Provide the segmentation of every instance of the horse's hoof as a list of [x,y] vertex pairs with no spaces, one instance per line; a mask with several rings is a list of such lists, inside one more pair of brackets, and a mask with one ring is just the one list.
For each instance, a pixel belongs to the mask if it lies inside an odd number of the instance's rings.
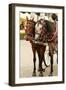
[[45,72],[45,69],[42,68],[41,70],[39,67],[38,72],[42,71]]
[[43,77],[43,73],[41,71],[39,74],[40,77]]
[[36,72],[33,72],[32,76],[36,76]]
[[38,71],[39,72],[42,70],[39,68]]
[[50,72],[49,76],[53,76],[52,72],[51,74]]
[[45,72],[45,69],[42,69],[43,72]]

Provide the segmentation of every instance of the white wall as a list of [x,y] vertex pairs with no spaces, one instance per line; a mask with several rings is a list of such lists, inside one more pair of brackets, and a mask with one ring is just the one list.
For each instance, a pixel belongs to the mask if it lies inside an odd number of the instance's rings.
[[58,84],[52,85],[47,85],[41,86],[43,85],[39,86],[32,86],[26,87],[28,86],[24,87],[17,87],[11,88],[13,87],[8,86],[8,52],[9,54],[8,49],[8,37],[9,39],[8,34],[8,4],[11,3],[15,3],[13,2],[18,3],[25,3],[29,4],[27,3],[36,4],[43,4],[52,5],[50,4],[55,5],[65,5],[66,1],[65,3],[66,0],[0,0],[0,90],[2,89],[3,90],[23,90],[21,89],[26,90],[35,90],[33,89],[38,90],[51,90],[49,89],[53,90],[53,89],[57,90],[61,89],[59,90],[65,90],[66,84],[60,84],[56,85]]

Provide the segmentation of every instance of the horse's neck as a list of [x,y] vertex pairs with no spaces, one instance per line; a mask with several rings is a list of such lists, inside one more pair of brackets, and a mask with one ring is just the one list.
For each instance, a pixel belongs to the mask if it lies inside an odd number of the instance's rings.
[[57,24],[53,23],[52,28],[52,32],[56,32],[56,25]]

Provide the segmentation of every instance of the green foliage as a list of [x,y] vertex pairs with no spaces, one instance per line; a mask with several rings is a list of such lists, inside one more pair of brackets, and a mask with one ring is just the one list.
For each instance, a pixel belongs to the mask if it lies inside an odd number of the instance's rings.
[[23,40],[25,35],[25,33],[21,33],[20,36],[20,40]]

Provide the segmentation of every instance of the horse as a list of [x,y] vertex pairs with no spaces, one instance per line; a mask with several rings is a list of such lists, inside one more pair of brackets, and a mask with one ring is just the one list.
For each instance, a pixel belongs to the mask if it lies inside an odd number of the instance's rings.
[[[51,66],[50,64],[51,67],[50,74],[48,75],[52,76],[53,74],[53,58],[54,52],[56,52],[58,56],[58,49],[57,51],[58,47],[58,33],[57,22],[57,18],[56,14],[52,14],[52,16],[51,16],[53,20],[53,22],[47,21],[49,20],[44,20],[45,25],[44,23],[43,28],[44,28],[46,29],[41,29],[45,31],[45,33],[42,32],[42,34],[39,34],[45,36],[45,37],[46,38],[42,37],[42,42],[45,42],[43,43],[47,42],[49,47],[49,55],[51,58],[50,62]],[[57,64],[58,62],[58,57],[57,59]]]
[[[35,25],[36,23],[35,22],[30,20],[25,20],[27,21],[26,24],[26,29],[25,30],[26,34],[25,39],[30,41],[31,45],[32,45],[33,57],[34,67],[33,71],[33,75],[37,74],[36,73],[36,55],[35,57],[36,51],[37,51],[39,59],[39,70],[41,73],[41,75],[43,70],[42,67],[42,61],[44,61],[44,62],[47,67],[45,60],[44,55],[46,47],[46,45],[45,45],[41,43],[42,44],[36,43],[34,43],[33,40],[35,37]],[[58,40],[56,28],[56,23],[55,22],[56,18],[54,18],[54,22],[49,22],[51,21],[44,20],[45,23],[43,27],[42,28],[43,31],[46,31],[46,33],[39,34],[42,36],[42,39],[40,41],[44,43],[46,43],[47,41],[49,48],[49,55],[51,58],[50,65],[51,63],[50,67],[51,65],[50,75],[52,75],[53,71],[53,59],[54,51],[56,51],[56,47],[58,43],[58,42],[57,38]],[[46,37],[43,37],[44,35]]]
[[[53,58],[54,52],[56,52],[58,56],[58,50],[57,51],[58,47],[58,30],[57,26],[58,28],[57,24],[58,25],[57,21],[58,21],[57,15],[56,14],[52,14],[52,16],[51,16],[53,20],[53,22],[51,22],[47,20],[40,20],[43,22],[43,26],[41,30],[42,30],[42,33],[40,35],[41,42],[45,43],[46,41],[48,43],[49,49],[49,55],[51,58],[50,65],[51,63],[50,67],[51,65],[50,75],[54,74],[53,73]],[[58,57],[57,58],[57,64],[58,62]]]
[[[57,51],[58,45],[58,33],[57,22],[57,18],[56,14],[52,14],[52,16],[53,22],[51,22],[47,20],[42,20],[41,18],[42,24],[43,25],[41,29],[41,34],[39,36],[40,41],[44,43],[48,43],[49,49],[49,55],[51,58],[50,65],[51,63],[50,67],[51,65],[50,75],[54,74],[53,73],[53,56],[55,51],[58,55],[58,49]],[[57,64],[58,62],[58,57],[57,59]]]
[[46,45],[42,44],[35,43],[35,41],[33,41],[35,38],[35,27],[36,23],[32,20],[30,20],[26,19],[25,29],[24,27],[26,35],[23,37],[28,41],[30,41],[32,47],[33,55],[33,61],[34,65],[33,72],[33,76],[36,76],[36,52],[37,52],[39,60],[39,66],[38,71],[40,71],[40,74],[38,75],[43,76],[42,71],[44,71],[46,70],[42,68],[42,62],[44,61],[45,66],[48,67],[48,66],[45,61],[44,52],[45,54]]
[[[54,22],[52,23],[50,23],[51,29],[51,31],[50,31],[47,41],[48,39],[49,50],[49,54],[51,58],[51,69],[50,74],[52,77],[53,73],[53,58],[54,50],[57,54],[58,55],[58,28],[57,24],[58,26],[57,20],[58,22],[58,18],[56,14],[52,14],[52,16],[51,16]],[[57,65],[58,63],[58,57],[57,58]]]

